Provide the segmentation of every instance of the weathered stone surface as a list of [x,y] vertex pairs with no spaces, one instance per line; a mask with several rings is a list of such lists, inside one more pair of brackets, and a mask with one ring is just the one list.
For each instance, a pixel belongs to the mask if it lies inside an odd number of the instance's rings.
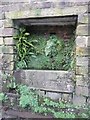
[[87,75],[88,73],[88,66],[84,67],[86,66],[76,66],[76,74],[79,75]]
[[0,38],[0,45],[4,44],[3,43],[3,38]]
[[3,25],[4,23],[4,28],[14,27],[13,26],[13,21],[10,19],[5,19]]
[[3,70],[6,71],[12,71],[14,68],[14,62],[8,62],[8,64],[6,60],[6,63],[3,63]]
[[12,46],[0,46],[0,53],[14,53],[13,48]]
[[90,41],[90,37],[86,36],[78,36],[76,39],[76,46],[79,47],[86,47],[90,46],[89,41]]
[[58,93],[46,92],[46,95],[43,95],[50,98],[54,100],[58,100],[61,99],[61,95],[62,94]]
[[86,23],[86,24],[90,23],[89,19],[90,15],[90,14],[79,14],[78,17],[78,23]]
[[[53,16],[59,16],[72,15],[76,15],[82,12],[86,12],[87,10],[87,6],[82,6],[78,7],[74,6],[76,7],[68,7],[64,9],[56,8],[51,8],[39,9],[35,9],[24,11],[18,11],[6,12],[5,15],[6,18],[14,19],[21,18],[29,18],[32,17],[30,18],[35,17],[41,17],[48,16],[46,17]],[[38,11],[38,15],[37,13]]]
[[90,55],[90,51],[89,53],[90,49],[90,47],[76,47],[76,55],[81,56],[86,56]]
[[0,37],[11,36],[13,36],[13,28],[0,28]]
[[77,56],[76,59],[76,65],[79,66],[88,66],[89,62],[89,58],[87,57],[81,57]]
[[10,54],[5,54],[4,53],[3,58],[6,62],[7,63],[11,63],[9,62],[14,61],[14,55]]
[[82,96],[80,96],[74,95],[73,100],[73,104],[76,105],[81,106],[85,104],[86,102],[86,98]]
[[66,101],[67,102],[72,102],[73,96],[72,98],[72,94],[62,94],[62,100]]
[[3,26],[3,20],[0,20],[0,28],[4,27]]
[[70,79],[72,79],[72,73],[67,72],[63,71],[53,71],[37,70],[23,70],[19,72],[17,71],[15,74],[16,78],[21,80],[18,81],[22,81],[21,82],[26,84],[30,86],[31,87],[35,87],[41,89],[39,88],[43,89],[50,90],[55,90],[63,92],[67,91],[65,92],[73,92],[74,90],[74,82]]
[[83,86],[85,87],[81,86],[77,85],[79,86],[76,86],[76,95],[81,96],[79,95],[84,96],[89,96],[89,90],[87,85],[87,87]]
[[6,37],[8,38],[4,38],[4,41],[5,45],[14,45],[15,44],[13,38],[14,37]]
[[77,15],[81,13],[84,13],[88,11],[88,9],[87,5],[83,6],[78,6],[80,7],[76,6],[70,7],[65,7],[63,10],[63,15]]
[[0,20],[1,20],[5,18],[5,14],[4,13],[0,11]]
[[51,8],[52,4],[52,2],[43,2],[42,5],[43,10],[45,8]]
[[90,25],[89,23],[89,25],[87,24],[82,25],[84,24],[80,25],[78,25],[76,31],[76,35],[81,36],[79,35],[83,36],[87,35],[85,36],[90,35],[89,29]]
[[87,87],[88,85],[88,81],[89,83],[88,78],[88,76],[86,80],[86,77],[82,76],[84,75],[79,76],[81,75],[77,75],[76,78],[76,85],[79,86],[77,85]]

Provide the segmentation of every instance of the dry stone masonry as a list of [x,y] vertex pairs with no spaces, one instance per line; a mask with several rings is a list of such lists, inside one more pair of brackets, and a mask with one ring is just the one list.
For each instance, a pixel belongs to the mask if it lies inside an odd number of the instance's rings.
[[[70,73],[67,71],[62,71],[64,72],[58,71],[48,71],[50,72],[44,71],[34,71],[28,70],[22,71],[16,73],[20,76],[21,81],[25,83],[30,85],[30,87],[36,87],[41,89],[45,89],[40,91],[41,94],[45,94],[48,96],[56,98],[62,98],[67,99],[77,105],[82,105],[86,103],[90,103],[90,29],[90,19],[89,21],[90,15],[89,16],[90,10],[90,4],[88,1],[84,2],[85,1],[79,2],[80,1],[72,2],[73,1],[68,2],[55,0],[5,0],[1,2],[0,3],[0,71],[5,68],[5,70],[11,73],[14,71],[14,45],[15,45],[13,40],[14,28],[15,27],[14,20],[23,19],[29,18],[27,19],[36,18],[41,18],[46,17],[46,18],[50,17],[69,16],[75,15],[78,17],[76,29],[76,34],[75,38],[76,44],[76,67],[75,74],[74,76],[70,78]],[[5,66],[5,62],[9,64],[8,66]],[[57,93],[53,92],[56,90],[60,92]],[[68,94],[64,92],[68,90]],[[52,89],[52,96],[50,90]],[[3,61],[3,57],[4,59],[6,61]],[[42,85],[42,84],[46,84],[47,85]],[[66,85],[69,84],[70,82],[70,85]],[[45,83],[48,82],[48,84]],[[37,79],[38,81],[35,80]]]

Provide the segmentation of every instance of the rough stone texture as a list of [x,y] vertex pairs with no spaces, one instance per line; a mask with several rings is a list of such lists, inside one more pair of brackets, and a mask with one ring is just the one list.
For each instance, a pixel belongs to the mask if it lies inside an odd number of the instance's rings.
[[3,20],[0,20],[0,28],[4,27],[3,26]]
[[78,85],[77,87],[76,85],[76,95],[81,96],[89,96],[89,90],[87,85],[87,87]]
[[72,104],[73,98],[72,94],[62,94],[62,100],[63,100],[67,102],[71,102]]
[[3,54],[3,59],[8,63],[12,61],[13,63],[14,59],[14,55],[12,54]]
[[90,35],[88,29],[89,31],[90,24],[83,24],[85,25],[82,24],[77,26],[76,35],[81,36],[86,36]]
[[3,22],[4,29],[5,28],[13,27],[13,20],[9,19],[5,19]]
[[78,75],[76,77],[76,85],[79,86],[77,85],[87,87],[88,85],[88,76],[86,81],[86,77],[85,77],[81,75],[82,76]]
[[13,46],[0,46],[0,53],[10,53],[8,54],[12,53],[13,54],[14,53],[13,48]]
[[14,62],[10,62],[12,63],[7,63],[9,64],[4,67],[6,71],[9,70],[9,71],[13,71],[14,69]]
[[0,20],[1,20],[5,18],[5,14],[4,13],[0,11]]
[[6,37],[8,38],[4,38],[4,44],[7,45],[14,45],[15,44],[13,38],[14,37]]
[[12,19],[23,18],[27,18],[32,17],[30,18],[35,17],[43,17],[47,16],[45,17],[52,16],[60,16],[71,15],[75,15],[79,14],[83,12],[86,12],[87,10],[87,4],[86,6],[82,6],[76,7],[78,6],[72,7],[68,7],[63,9],[57,8],[52,8],[38,9],[33,9],[25,11],[19,11],[5,12],[5,17],[8,18]]
[[90,40],[89,41],[90,37],[84,36],[78,36],[76,39],[76,46],[79,47],[77,46],[82,47],[86,47],[90,46],[89,42]]
[[80,96],[74,95],[73,100],[73,104],[78,106],[83,105],[86,103],[86,98],[82,96]]
[[88,73],[88,66],[76,66],[76,74],[79,75],[87,75]]
[[[65,93],[69,94],[73,93],[74,89],[74,81],[71,80],[73,75],[73,73],[62,71],[53,71],[37,70],[24,70],[20,71],[16,71],[15,74],[16,80],[17,78],[19,82],[29,85],[29,87],[32,87],[37,88],[41,90],[42,89],[43,91],[46,90],[46,96],[49,97],[54,98],[52,99],[57,99],[61,98],[61,95],[59,94],[61,93]],[[63,99],[67,99],[68,102],[69,98],[68,100],[69,97],[68,96],[64,98],[64,97],[63,95]],[[54,92],[60,92],[60,93],[56,93],[52,93],[52,90]],[[50,90],[51,92],[49,92]]]
[[83,23],[86,24],[90,23],[89,19],[90,15],[90,14],[79,14],[78,17],[78,23],[82,23],[81,24]]
[[60,95],[62,94],[58,93],[46,92],[46,95],[43,95],[50,98],[54,100],[60,100],[62,96]]
[[81,57],[77,56],[76,60],[77,66],[88,66],[89,63],[87,62],[89,62],[88,57]]
[[13,36],[13,28],[0,28],[0,37],[3,37],[8,36],[6,37],[10,36]]
[[76,47],[76,55],[81,56],[86,56],[90,55],[90,51],[89,53],[90,49],[90,47]]

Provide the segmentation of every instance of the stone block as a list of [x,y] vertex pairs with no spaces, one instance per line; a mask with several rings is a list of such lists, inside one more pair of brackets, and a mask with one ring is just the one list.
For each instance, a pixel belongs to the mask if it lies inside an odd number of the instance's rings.
[[76,74],[79,75],[88,75],[89,70],[88,72],[88,65],[87,67],[83,66],[76,66]]
[[89,40],[90,38],[86,36],[78,36],[76,39],[76,46],[79,47],[88,47],[90,44],[89,45]]
[[73,98],[73,104],[78,106],[82,106],[82,105],[86,104],[86,98],[82,96],[80,96],[74,95]]
[[12,71],[14,68],[14,62],[8,62],[10,63],[3,64],[3,70],[7,70]]
[[46,97],[48,97],[54,100],[59,100],[61,98],[61,94],[59,93],[46,92],[45,98]]
[[87,78],[82,75],[83,76],[77,75],[76,76],[76,85],[79,86],[77,85],[81,86],[86,87],[88,86],[88,75]]
[[14,37],[7,37],[3,39],[5,40],[4,41],[5,45],[15,45],[13,38]]
[[12,61],[14,61],[14,55],[10,54],[4,54],[3,57],[4,61],[6,61],[8,63]]
[[76,65],[79,66],[86,66],[87,67],[89,63],[89,58],[87,57],[83,57],[77,56],[76,59]]
[[30,87],[33,87],[46,90],[47,91],[51,91],[55,90],[56,91],[69,93],[74,91],[74,82],[71,78],[71,75],[69,74],[72,74],[67,71],[52,71],[48,70],[50,71],[46,70],[25,70],[23,71],[19,71],[21,72],[16,71],[15,73],[16,79],[20,79],[21,82],[28,85],[28,83]]
[[85,36],[90,35],[89,31],[90,25],[90,24],[81,24],[83,25],[78,25],[76,31],[76,35],[81,36]]
[[86,88],[83,84],[83,86],[78,86],[80,85],[76,86],[76,93],[75,91],[76,95],[81,96],[79,95],[83,96],[87,96],[88,98],[89,94],[89,90],[88,85]]
[[89,50],[90,52],[90,47],[76,47],[76,55],[79,56],[86,56],[90,55]]
[[68,7],[65,7],[63,10],[63,15],[76,15],[87,12],[88,10],[88,9],[87,5],[83,5],[85,6],[78,6],[80,7],[76,6],[74,6],[70,7],[72,6]]
[[3,20],[0,20],[0,28],[4,27],[3,26]]
[[15,11],[20,10],[20,3],[16,3],[14,4],[13,2],[12,4],[8,4],[3,6],[3,10],[4,12]]
[[90,15],[90,14],[82,14],[82,13],[78,15],[78,23],[86,23],[86,24],[90,23],[89,19]]
[[3,45],[3,38],[1,36],[0,41],[0,45]]
[[14,53],[13,46],[0,46],[0,53]]
[[43,10],[45,8],[51,8],[52,4],[52,2],[43,2],[42,5]]
[[5,28],[13,27],[13,21],[10,19],[6,19],[3,21],[4,27]]
[[13,28],[0,28],[0,37],[11,36],[13,36]]

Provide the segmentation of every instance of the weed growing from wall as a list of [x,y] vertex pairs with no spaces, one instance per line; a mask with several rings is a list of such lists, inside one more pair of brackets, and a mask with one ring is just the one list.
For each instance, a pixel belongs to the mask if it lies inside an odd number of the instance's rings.
[[15,64],[16,69],[34,69],[51,70],[66,70],[73,69],[75,65],[75,60],[74,55],[75,57],[74,44],[75,46],[74,40],[73,38],[69,40],[66,42],[62,39],[59,38],[55,35],[53,35],[46,37],[43,35],[31,35],[28,33],[27,33],[25,29],[20,28],[19,32],[18,33],[14,38],[16,41],[16,51],[17,55],[16,60],[16,66]]

